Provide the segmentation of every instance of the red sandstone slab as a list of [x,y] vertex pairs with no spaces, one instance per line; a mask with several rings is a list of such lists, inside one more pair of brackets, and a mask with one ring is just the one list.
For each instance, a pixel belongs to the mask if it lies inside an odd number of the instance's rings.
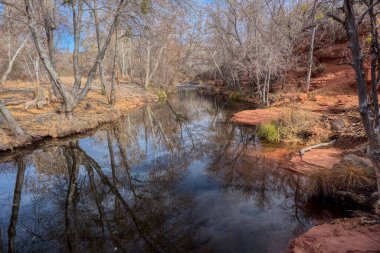
[[340,161],[339,156],[342,152],[342,150],[334,148],[329,148],[327,149],[314,149],[310,151],[305,153],[302,158],[302,161],[315,166],[329,169],[333,169],[332,168],[334,164],[339,162]]
[[314,171],[318,169],[331,169],[335,164],[340,162],[340,157],[343,151],[341,149],[333,148],[329,148],[325,149],[314,149],[305,153],[302,157],[299,155],[294,156],[286,167],[286,168],[295,172],[303,174],[307,174]]
[[380,224],[368,226],[358,225],[354,226],[350,226],[338,224],[323,224],[312,228],[304,234],[300,236],[292,242],[288,252],[293,253],[314,253],[318,252],[329,253],[367,252],[380,252]]
[[268,123],[278,120],[283,114],[283,110],[278,108],[269,108],[267,109],[263,109],[247,110],[241,111],[237,113],[230,119],[231,121],[239,124],[248,125],[256,125]]

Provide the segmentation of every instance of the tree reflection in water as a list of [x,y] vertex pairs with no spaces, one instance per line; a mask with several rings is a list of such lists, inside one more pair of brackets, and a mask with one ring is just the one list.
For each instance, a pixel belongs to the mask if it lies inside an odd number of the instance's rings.
[[253,156],[251,151],[263,148],[255,137],[255,129],[239,127],[225,122],[233,108],[227,103],[211,96],[200,96],[195,92],[183,92],[161,105],[149,106],[128,116],[116,123],[99,130],[90,137],[52,141],[35,148],[1,156],[0,182],[13,175],[15,181],[13,185],[0,190],[2,205],[0,233],[0,252],[24,252],[28,251],[61,252],[195,252],[233,251],[246,252],[276,251],[285,249],[289,240],[309,227],[316,210],[308,208],[303,188],[303,179],[282,169],[277,162],[257,155]]

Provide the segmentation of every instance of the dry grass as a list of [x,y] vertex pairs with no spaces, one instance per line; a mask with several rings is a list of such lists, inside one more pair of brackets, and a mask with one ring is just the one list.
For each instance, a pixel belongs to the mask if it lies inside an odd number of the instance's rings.
[[279,142],[290,145],[295,144],[304,144],[306,143],[311,144],[325,142],[330,138],[330,132],[329,128],[322,125],[321,126],[322,122],[318,122],[318,118],[316,114],[307,110],[290,107],[288,112],[282,114],[281,118],[279,120],[269,123],[260,125],[258,131],[258,135],[262,138],[271,143],[279,143]]
[[342,163],[330,170],[318,170],[311,173],[309,177],[308,185],[307,189],[310,194],[314,196],[331,196],[335,193],[339,191],[344,191],[356,193],[365,191],[369,191],[376,188],[376,178],[373,170],[357,167],[346,163]]
[[315,123],[315,118],[311,116],[309,112],[303,110],[295,109],[291,109],[288,113],[284,114],[281,120],[277,124],[278,129],[280,134],[280,138],[282,142],[289,144],[291,143],[295,144],[300,143],[304,143],[307,138],[311,135],[311,129]]

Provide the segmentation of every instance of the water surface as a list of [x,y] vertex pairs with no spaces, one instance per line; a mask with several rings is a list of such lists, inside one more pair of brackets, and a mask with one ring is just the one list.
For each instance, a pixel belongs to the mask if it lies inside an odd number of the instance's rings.
[[91,136],[48,142],[42,146],[0,155],[0,252],[280,252],[286,249],[290,240],[311,227],[314,220],[330,214],[327,208],[309,204],[302,188],[302,178],[281,168],[280,162],[257,155],[255,151],[268,148],[259,141],[255,134],[255,128],[238,126],[228,123],[227,118],[242,106],[233,105],[214,96],[207,96],[193,90],[183,90],[167,101],[146,107],[130,114],[119,121],[98,130]]

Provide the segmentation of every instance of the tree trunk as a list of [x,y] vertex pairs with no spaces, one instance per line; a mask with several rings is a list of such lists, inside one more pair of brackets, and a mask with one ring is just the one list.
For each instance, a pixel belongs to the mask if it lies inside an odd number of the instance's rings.
[[150,71],[150,57],[151,51],[151,47],[148,43],[147,48],[147,58],[146,69],[145,82],[144,86],[147,91],[149,84],[150,79],[149,81]]
[[92,82],[94,78],[100,62],[102,61],[104,57],[109,44],[110,44],[111,39],[117,24],[117,22],[122,10],[127,2],[124,0],[120,0],[118,6],[117,10],[110,28],[109,29],[108,34],[100,52],[97,56],[95,62],[91,68],[90,69],[87,76],[87,80],[84,87],[78,95],[76,95],[75,100],[74,106],[71,109],[71,110],[84,99],[90,90]]
[[132,53],[132,47],[133,46],[129,45],[128,52],[128,59],[127,57],[128,66],[130,70],[129,76],[131,81],[133,81],[134,77],[132,65],[132,59],[133,61],[132,56],[133,56]]
[[118,32],[116,27],[115,31],[115,35],[114,50],[113,60],[112,67],[111,85],[110,90],[109,99],[109,103],[110,105],[114,105],[116,97],[115,94],[115,82],[116,76],[115,78],[116,66],[117,51],[118,41]]
[[[95,27],[96,31],[96,36],[98,52],[99,54],[101,50],[101,48],[100,31],[99,26],[100,22],[99,21],[97,10],[97,0],[94,0],[94,6],[93,10]],[[99,73],[101,81],[101,85],[102,93],[105,93],[106,90],[105,85],[105,81],[103,65],[103,61],[100,61],[99,66]]]
[[28,19],[28,23],[36,49],[44,65],[47,72],[52,83],[53,89],[55,88],[59,93],[63,99],[64,107],[64,111],[71,111],[76,104],[73,95],[67,91],[64,85],[59,78],[57,73],[55,67],[50,60],[40,40],[39,34],[37,30],[37,24],[34,18],[35,15],[33,6],[31,0],[24,0],[26,8],[26,11]]
[[0,80],[0,85],[2,86],[4,85],[6,81],[8,76],[12,69],[15,61],[18,55],[24,47],[27,41],[26,39],[25,39],[20,46],[16,51],[13,56],[9,60],[8,66],[2,77],[1,82]]
[[[53,3],[49,0],[43,2],[44,6],[44,28],[47,40],[48,55],[53,67],[56,68],[55,50],[54,39],[54,31],[56,28],[56,26],[54,22],[54,14],[55,10],[54,3]],[[53,92],[55,97],[59,97],[59,90],[54,85],[52,86]],[[49,75],[49,79],[51,78]]]
[[[370,115],[370,107],[368,103],[368,98],[366,82],[364,77],[363,58],[361,51],[358,31],[357,22],[355,18],[355,14],[353,8],[353,4],[352,0],[344,0],[344,11],[346,15],[346,21],[345,26],[348,37],[353,60],[353,66],[355,70],[357,81],[357,85],[359,104],[359,110],[366,135],[369,141],[368,154],[375,166],[376,177],[377,179],[378,192],[380,193],[380,137],[378,129],[374,127],[373,121]],[[378,214],[380,214],[380,197],[377,202],[375,207]]]
[[[377,25],[377,19],[372,8],[369,9],[370,22],[372,38],[371,45],[371,92],[374,110],[375,118],[374,127],[375,129],[379,127],[379,109],[378,98],[377,89],[378,79],[376,70],[379,56],[379,51]],[[371,1],[369,3],[371,7],[373,4],[373,0],[369,0]]]
[[33,62],[35,73],[36,84],[39,86],[40,84],[40,73],[39,60],[38,55],[35,60]]
[[306,83],[304,88],[305,90],[305,92],[309,92],[310,86],[311,78],[313,63],[313,56],[315,40],[315,32],[316,34],[317,25],[314,25],[312,29],[311,37],[311,41],[309,53],[308,69]]
[[24,131],[22,129],[15,119],[13,117],[10,112],[0,100],[0,113],[4,118],[11,129],[12,133],[16,135],[17,136],[21,136],[25,135]]
[[124,44],[125,43],[121,42],[121,78],[124,78],[125,77],[126,61],[126,53],[124,49]]
[[165,44],[163,47],[161,47],[158,55],[156,61],[155,65],[153,69],[150,74],[149,79],[149,83],[155,73],[159,65],[161,57],[163,53],[163,51],[166,46]]
[[83,2],[80,0],[76,1],[73,1],[72,4],[73,25],[74,29],[74,43],[73,60],[74,82],[73,88],[73,92],[74,96],[79,90],[81,85],[81,78],[79,66],[79,49],[80,39],[81,27],[82,13]]
[[101,62],[105,54],[112,37],[112,35],[115,29],[117,21],[123,9],[126,4],[126,0],[120,0],[113,20],[107,36],[102,48],[100,52],[96,57],[95,61],[93,65],[90,69],[87,76],[87,80],[83,89],[75,93],[67,91],[65,86],[59,78],[55,68],[52,64],[43,46],[38,33],[36,20],[34,19],[35,15],[33,5],[31,0],[24,0],[25,4],[28,21],[28,25],[32,35],[32,37],[38,53],[51,80],[53,87],[56,87],[63,99],[63,108],[62,108],[64,112],[71,112],[86,96],[90,90],[92,82],[94,78],[100,62]]

